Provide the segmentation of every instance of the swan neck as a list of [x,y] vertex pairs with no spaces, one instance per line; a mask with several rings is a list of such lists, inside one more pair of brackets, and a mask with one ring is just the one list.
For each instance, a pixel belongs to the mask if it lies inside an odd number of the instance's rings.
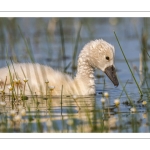
[[83,80],[83,82],[84,82],[89,86],[95,86],[94,77],[94,69],[88,62],[88,58],[89,57],[80,55],[78,61],[77,73],[76,78],[79,78]]

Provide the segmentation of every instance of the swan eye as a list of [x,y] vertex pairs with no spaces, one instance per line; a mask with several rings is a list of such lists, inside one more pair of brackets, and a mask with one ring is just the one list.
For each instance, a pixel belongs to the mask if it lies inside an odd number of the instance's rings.
[[104,57],[108,60],[109,60],[109,57],[108,56]]

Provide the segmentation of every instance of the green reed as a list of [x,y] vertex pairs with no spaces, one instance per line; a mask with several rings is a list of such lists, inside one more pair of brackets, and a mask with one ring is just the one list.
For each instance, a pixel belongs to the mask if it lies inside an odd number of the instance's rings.
[[62,21],[63,20],[59,19],[59,29],[61,41],[62,51],[63,67],[65,68],[66,66],[66,59],[65,56],[66,58],[65,46],[65,42],[64,33]]
[[124,92],[125,92],[126,95],[129,101],[131,106],[135,106],[132,100],[129,96],[125,88],[126,87],[121,84]]
[[75,44],[72,58],[72,67],[74,71],[76,68],[76,63],[75,65],[76,61],[78,49],[78,46],[80,38],[80,34],[82,26],[82,24],[80,24],[77,34],[77,36],[75,40]]
[[[56,114],[54,113],[52,109],[55,109],[55,105],[54,107],[53,104],[50,105],[51,109],[44,106],[40,107],[41,105],[38,106],[36,102],[40,102],[43,101],[43,97],[39,96],[34,96],[33,89],[30,88],[30,84],[27,82],[28,85],[31,92],[31,96],[32,97],[28,96],[28,100],[26,101],[27,105],[27,110],[28,112],[23,122],[20,123],[20,130],[16,130],[13,126],[10,126],[8,122],[9,118],[8,116],[5,116],[5,120],[4,118],[0,118],[0,131],[3,132],[44,132],[44,125],[46,126],[47,132],[103,132],[111,132],[111,128],[109,128],[110,123],[108,123],[108,120],[112,117],[107,115],[107,111],[102,108],[97,108],[95,102],[96,104],[96,100],[94,96],[90,99],[90,104],[92,104],[88,106],[89,102],[86,97],[78,98],[76,102],[77,102],[77,104],[76,103],[72,104],[71,99],[68,108],[69,106],[69,111],[65,113],[65,110],[66,106],[61,104],[63,100],[63,104],[65,104],[65,100],[62,93],[60,97],[56,99],[53,97],[50,98],[52,102],[52,103],[58,101],[59,101],[59,105],[56,109]],[[133,116],[131,117],[126,117],[127,123],[122,120],[119,117],[119,124],[123,125],[122,127],[118,126],[115,127],[117,128],[112,128],[112,131],[117,132],[119,129],[119,132],[130,132],[130,128],[133,132],[139,132],[138,128],[139,128],[138,120],[135,117],[136,114],[131,115],[127,113],[128,116]],[[64,68],[69,68],[71,63],[75,65],[75,58],[76,60],[78,46],[81,38],[80,39],[81,26],[79,26],[78,32],[75,41],[72,62],[67,65],[64,62]],[[126,89],[126,88],[128,81],[123,85],[123,89],[119,97],[120,99],[124,91],[127,97],[129,101],[133,102],[129,95],[129,94]],[[61,26],[61,46],[65,48],[64,31],[65,26]],[[23,38],[29,55],[33,55],[31,51],[31,44],[25,39],[23,35],[22,36]],[[86,21],[81,25],[89,29],[90,29],[89,34],[93,32],[92,31],[89,23],[87,18]],[[116,113],[122,113],[121,107],[120,106],[120,110],[114,111],[111,112],[113,116],[116,116]],[[84,105],[81,105],[81,109],[77,108],[79,102],[79,105],[83,100],[84,98]],[[60,111],[60,106],[61,108],[61,115],[62,116],[58,117],[57,110],[59,106],[59,113]],[[107,84],[105,84],[105,77],[104,79],[104,83],[103,90],[107,90]],[[32,104],[30,103],[30,99],[35,104],[32,109]],[[21,68],[23,73],[25,78],[26,78],[25,72],[24,71],[22,67]],[[49,96],[46,89],[46,99]],[[78,112],[74,113],[74,109],[76,109],[76,107]],[[44,123],[42,122],[42,118],[45,118]],[[62,52],[64,57],[66,52]],[[41,111],[39,111],[33,109],[37,108]],[[43,116],[43,111],[47,115]],[[129,130],[122,130],[126,128],[129,128]],[[66,121],[71,120],[70,124]],[[48,120],[50,123],[50,125],[47,124]],[[0,113],[0,117],[4,114]],[[44,71],[42,71],[44,78]],[[62,92],[63,94],[63,85],[62,87]],[[110,98],[110,103],[112,100],[110,96]],[[60,123],[62,127],[60,130]],[[34,102],[32,98],[36,99],[35,100]],[[3,128],[3,125],[5,125],[5,128]],[[88,131],[86,129],[88,125]],[[91,24],[93,24],[93,19]],[[32,56],[29,57],[32,59]],[[13,70],[15,71],[15,67]],[[64,69],[65,71],[68,69]],[[12,75],[12,71],[10,74]],[[46,88],[47,90],[47,86],[46,84]],[[131,126],[131,128],[129,127],[127,126]],[[46,81],[46,76],[45,79]],[[46,103],[47,99],[45,102]]]
[[128,82],[128,79],[123,87],[122,85],[123,89],[118,99],[120,99],[123,93],[126,86]]
[[61,116],[62,114],[62,107],[63,101],[62,103],[63,97],[63,86],[62,84],[61,93]]
[[137,81],[130,66],[127,59],[121,46],[118,38],[115,32],[114,33],[120,48],[125,60],[127,65],[134,80],[138,88],[140,95],[143,96],[142,90],[140,88],[140,86],[139,86]]
[[23,39],[26,47],[27,52],[29,55],[32,62],[33,64],[35,61],[35,60],[30,48],[29,47],[28,41],[27,40],[24,36],[19,25],[18,24],[18,28]]
[[[14,86],[12,74],[10,68],[10,67],[7,61],[6,62],[9,72],[10,80],[11,84],[10,84],[12,87],[13,88],[12,93],[12,101],[15,99],[16,99],[16,92]],[[12,102],[12,103],[13,103],[14,102]]]

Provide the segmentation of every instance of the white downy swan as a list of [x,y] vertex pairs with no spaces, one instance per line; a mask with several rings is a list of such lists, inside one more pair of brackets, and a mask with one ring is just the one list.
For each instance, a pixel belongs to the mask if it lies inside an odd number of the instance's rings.
[[[23,90],[25,82],[23,81],[24,77],[29,79],[28,83],[30,87],[26,86],[25,91],[25,93],[31,95],[31,93],[30,89],[32,90],[32,94],[36,93],[37,94],[45,94],[46,92],[46,85],[45,80],[49,81],[48,86],[54,87],[53,91],[53,95],[61,95],[62,84],[63,86],[63,95],[88,95],[95,94],[94,70],[96,69],[100,69],[101,70],[108,76],[115,86],[119,85],[114,65],[114,55],[115,51],[113,46],[105,41],[101,39],[93,41],[92,41],[86,44],[83,48],[80,54],[78,59],[77,72],[76,77],[73,79],[68,75],[58,71],[54,70],[50,67],[41,65],[39,64],[23,63],[13,64],[13,66],[9,66],[13,80],[16,78],[18,79],[19,78],[21,82],[20,83],[19,89]],[[8,67],[5,67],[0,69],[0,73],[1,85],[4,84],[6,76],[7,76],[7,80],[5,88],[5,91],[8,92],[7,89],[8,90],[7,86],[12,84],[12,79],[10,79],[10,75]],[[14,65],[14,70],[13,68]]]

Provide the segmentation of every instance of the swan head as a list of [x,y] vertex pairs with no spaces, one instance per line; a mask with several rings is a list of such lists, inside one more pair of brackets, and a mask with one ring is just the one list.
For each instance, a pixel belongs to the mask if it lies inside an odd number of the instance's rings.
[[85,46],[86,49],[88,49],[87,52],[88,50],[87,54],[88,62],[91,67],[99,69],[103,71],[109,78],[113,83],[116,86],[120,85],[119,84],[116,73],[116,70],[114,64],[115,49],[114,48],[112,45],[101,39],[93,41],[92,41]]

